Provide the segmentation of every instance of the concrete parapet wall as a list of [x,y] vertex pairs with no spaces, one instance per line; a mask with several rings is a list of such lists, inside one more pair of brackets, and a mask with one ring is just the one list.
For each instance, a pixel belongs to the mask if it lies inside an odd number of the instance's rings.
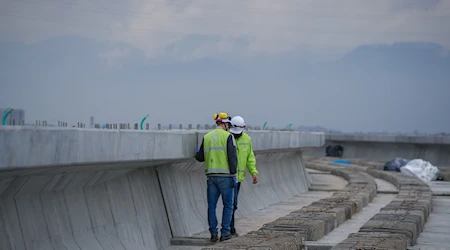
[[439,167],[450,167],[450,136],[401,136],[379,135],[363,135],[341,134],[327,134],[325,137],[326,141],[324,146],[307,152],[307,155],[316,156],[325,156],[325,146],[338,144],[344,147],[343,158],[358,158],[375,161],[389,161],[396,157],[400,157],[408,159],[415,159],[420,158],[430,162]]
[[[185,163],[174,164],[169,166],[162,166],[157,168],[161,183],[162,190],[167,204],[169,220],[171,221],[173,237],[188,237],[208,229],[207,216],[206,185],[206,179],[203,165],[193,160]],[[306,178],[307,173],[304,168],[301,157],[301,152],[288,152],[284,153],[265,153],[257,154],[257,168],[259,172],[259,183],[254,186],[248,173],[246,180],[242,183],[238,206],[236,213],[237,218],[244,216],[273,204],[290,199],[294,196],[308,191],[308,184]],[[217,213],[219,223],[222,217],[222,202],[219,198]]]
[[109,130],[64,128],[30,127],[0,127],[0,169],[10,169],[28,167],[36,167],[96,163],[138,161],[149,161],[169,159],[183,159],[192,157],[195,153],[195,146],[197,142],[197,133],[192,131],[188,132],[149,131]]
[[345,134],[326,134],[325,138],[328,141],[341,141],[364,142],[373,142],[396,143],[421,144],[429,144],[440,145],[438,144],[446,145],[450,145],[450,136],[409,136],[387,135],[375,135]]
[[165,210],[158,184],[157,176],[154,169],[146,168],[130,172],[126,174],[122,172],[83,172],[51,176],[45,175],[26,177],[17,177],[7,182],[2,180],[0,193],[0,249],[4,250],[13,249],[65,249],[69,250],[138,249],[160,249],[169,244],[171,237],[169,224],[165,216]]
[[[0,127],[0,169],[10,169],[29,167],[37,167],[96,163],[142,161],[169,160],[193,158],[196,149],[206,131],[167,131],[111,130],[35,127],[9,126]],[[294,150],[310,147],[321,147],[326,139],[323,133],[310,133],[275,131],[249,131],[256,151]]]
[[[193,158],[203,131],[131,131],[78,129],[74,128],[22,127],[0,127],[0,249],[64,249],[68,250],[103,249],[162,249],[169,244],[172,237],[190,236],[208,228],[206,208],[206,179],[202,164],[197,162]],[[243,185],[237,212],[238,217],[267,206],[288,199],[297,194],[307,191],[307,174],[304,170],[301,155],[304,148],[323,146],[325,135],[293,132],[263,131],[249,133],[252,137],[257,157],[257,167],[260,172],[260,182],[253,186],[248,175]],[[218,210],[222,207],[219,199]]]

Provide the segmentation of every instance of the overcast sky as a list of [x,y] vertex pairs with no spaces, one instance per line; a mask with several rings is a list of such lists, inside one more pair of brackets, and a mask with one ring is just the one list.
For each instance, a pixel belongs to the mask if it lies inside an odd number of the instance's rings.
[[[247,58],[253,55],[263,55],[267,58],[277,58],[295,52],[310,53],[315,58],[337,58],[361,45],[390,44],[397,42],[425,42],[434,43],[450,50],[450,0],[289,0],[229,0],[225,1],[199,0],[131,0],[127,1],[107,0],[0,0],[0,41],[34,44],[56,36],[73,35],[104,41],[109,43],[124,42],[143,51],[148,61],[169,57],[168,47],[174,44],[187,43],[184,39],[190,35],[204,35],[215,39],[191,46],[189,51],[176,58],[180,61],[187,61],[198,58],[211,57],[225,60],[229,56]],[[292,122],[296,124],[319,125],[344,130],[369,130],[412,131],[414,120],[413,115],[398,119],[409,119],[402,125],[375,125],[371,122],[357,124],[341,120],[334,114],[310,115],[314,108],[304,108],[305,104],[299,103],[304,109],[294,121],[291,115],[280,112],[287,103],[263,109],[261,96],[246,94],[255,87],[242,90],[236,95],[255,105],[244,105],[240,107],[217,105],[195,110],[204,104],[203,95],[198,93],[200,86],[191,85],[178,87],[184,96],[192,95],[192,100],[178,97],[169,86],[133,86],[134,95],[130,90],[116,89],[131,106],[111,104],[110,109],[136,110],[136,92],[161,90],[153,99],[168,100],[167,112],[140,109],[125,118],[139,117],[151,112],[161,122],[179,123],[173,117],[175,113],[189,114],[183,117],[196,117],[188,123],[210,123],[213,110],[231,110],[234,114],[241,113],[251,123],[259,124],[264,121],[273,119],[276,125]],[[53,121],[59,119],[41,110],[50,108],[36,101],[16,101],[27,91],[16,89],[8,94],[0,91],[0,106],[12,105],[25,108],[30,119],[46,116]],[[441,123],[430,127],[422,121],[417,127],[427,131],[443,130],[450,131],[450,119],[444,119],[448,114],[438,113],[428,123]],[[113,60],[120,60],[129,54],[129,49],[114,48],[98,55]],[[105,120],[112,120],[113,113],[104,106],[90,107],[90,112]],[[52,113],[60,115],[67,112],[76,114],[74,103],[52,107]],[[203,93],[221,91],[223,85],[206,86]],[[441,84],[432,93],[440,93],[442,98],[449,96],[441,92],[450,88]],[[304,98],[323,98],[321,91],[307,93]],[[265,87],[274,90],[262,95],[268,97],[270,92],[281,93],[275,84]],[[298,91],[307,92],[303,85],[286,90],[286,92]],[[360,114],[371,112],[368,106],[361,105]],[[72,119],[88,121],[89,113]],[[96,103],[112,97],[96,96]],[[417,116],[430,115],[425,109],[423,114],[417,112]],[[435,105],[444,106],[450,103],[442,101]],[[66,86],[60,90],[75,88],[77,86]],[[242,41],[245,37],[246,46],[243,50]],[[201,114],[190,114],[188,112],[205,112]],[[149,101],[148,106],[158,105]],[[182,49],[181,45],[171,50]],[[322,105],[331,106],[331,101]],[[327,120],[323,116],[334,117]],[[361,92],[353,95],[368,94]],[[385,118],[392,119],[394,114]],[[367,120],[364,116],[357,119]],[[3,62],[9,58],[0,58]],[[434,99],[431,93],[428,99]],[[416,112],[422,109],[415,107]],[[187,100],[191,103],[185,106]]]
[[[128,1],[108,0],[66,0],[62,1],[50,0],[1,0],[0,33],[3,40],[34,42],[58,35],[73,34],[106,40],[118,40],[127,42],[144,50],[147,56],[151,57],[161,52],[163,48],[189,34],[219,35],[222,39],[217,48],[225,51],[233,46],[234,40],[241,36],[248,36],[251,42],[249,47],[251,52],[277,53],[298,48],[308,48],[322,52],[339,51],[351,49],[363,44],[391,43],[397,41],[414,41],[438,43],[448,48],[450,44],[448,25],[450,16],[450,0],[339,0],[279,0],[275,1],[263,0],[234,0],[220,1],[198,0],[132,0]],[[206,47],[204,52],[199,49],[198,53],[210,53]]]

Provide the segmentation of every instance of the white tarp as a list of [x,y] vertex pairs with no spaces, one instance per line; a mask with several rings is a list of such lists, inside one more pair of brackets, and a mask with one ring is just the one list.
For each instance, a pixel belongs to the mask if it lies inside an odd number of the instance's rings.
[[425,182],[428,182],[436,180],[439,169],[431,164],[430,162],[425,161],[421,159],[416,159],[409,161],[406,165],[400,168],[400,171],[406,175],[415,176],[419,178]]

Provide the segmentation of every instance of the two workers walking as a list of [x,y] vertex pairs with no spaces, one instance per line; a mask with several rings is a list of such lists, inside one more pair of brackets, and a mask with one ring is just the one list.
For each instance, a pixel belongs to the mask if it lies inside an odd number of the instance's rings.
[[200,162],[205,162],[205,173],[207,177],[207,190],[208,218],[209,230],[211,234],[211,241],[215,242],[219,240],[217,227],[218,223],[216,213],[217,201],[222,194],[223,206],[220,241],[228,240],[237,235],[235,225],[235,212],[238,202],[238,196],[241,184],[245,179],[245,169],[248,169],[253,179],[253,184],[258,183],[258,172],[256,168],[256,161],[252,146],[251,137],[244,132],[245,126],[244,118],[237,116],[232,118],[226,113],[222,112],[214,115],[217,127],[206,134],[203,138],[202,143],[195,157]]

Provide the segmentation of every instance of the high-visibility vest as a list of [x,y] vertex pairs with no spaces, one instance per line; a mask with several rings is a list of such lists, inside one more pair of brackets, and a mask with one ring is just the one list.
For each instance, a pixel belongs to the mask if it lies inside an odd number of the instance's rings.
[[237,176],[238,182],[244,182],[246,175],[246,169],[253,175],[258,175],[258,172],[256,168],[256,159],[253,151],[251,137],[243,131],[242,135],[238,138],[236,140],[238,160],[238,167]]
[[227,140],[230,135],[230,133],[226,131],[221,128],[217,128],[207,133],[204,137],[204,142],[205,167],[205,174],[230,174],[229,164],[228,160],[227,149]]

